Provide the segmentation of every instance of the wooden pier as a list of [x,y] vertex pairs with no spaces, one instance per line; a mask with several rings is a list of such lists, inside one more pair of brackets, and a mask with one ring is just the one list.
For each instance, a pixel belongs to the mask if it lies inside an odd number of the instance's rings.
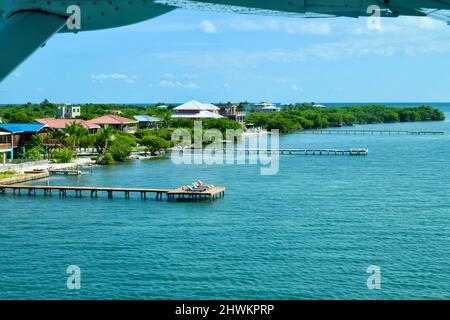
[[340,155],[363,156],[367,156],[370,151],[366,148],[356,148],[352,149],[273,149],[275,150],[267,149],[236,149],[236,151],[245,153],[250,154],[259,154],[261,153],[272,154],[276,153],[282,155]]
[[334,129],[321,129],[317,130],[308,130],[300,131],[300,133],[307,134],[359,134],[364,135],[362,134],[383,135],[439,135],[443,135],[446,133],[442,131],[417,131],[395,130],[374,130],[364,129],[360,130],[348,129],[340,129],[342,130]]
[[215,200],[219,198],[223,198],[225,194],[225,188],[221,187],[213,187],[201,192],[195,192],[187,191],[182,188],[174,189],[176,190],[171,190],[167,192],[168,200],[171,201],[175,200],[186,201],[192,201],[211,200]]
[[[224,149],[212,150],[211,153],[216,154],[222,152],[226,154],[235,152],[249,154],[268,154],[291,155],[336,155],[359,156],[367,156],[370,151],[366,148],[338,149],[319,149],[321,148],[313,149],[253,149],[249,148],[245,149],[238,148],[236,149]],[[178,150],[172,150],[173,153],[185,153],[196,154],[203,151],[202,149],[180,149]]]
[[50,169],[49,172],[51,174],[69,175],[81,175],[82,173],[82,171],[81,170],[65,169]]
[[119,188],[97,187],[58,186],[36,186],[14,185],[0,185],[0,194],[5,195],[8,190],[12,192],[13,195],[21,195],[22,193],[36,196],[38,191],[45,196],[51,196],[57,193],[61,197],[67,197],[68,192],[73,192],[75,196],[81,198],[85,193],[92,198],[97,198],[99,193],[106,193],[108,198],[112,199],[115,193],[122,193],[126,199],[130,199],[130,194],[140,194],[140,199],[147,199],[147,194],[155,194],[157,200],[163,200],[163,195],[166,194],[168,201],[188,201],[215,200],[224,197],[225,188],[221,187],[213,187],[201,192],[194,192],[186,191],[181,188],[175,189],[163,189],[141,188]]

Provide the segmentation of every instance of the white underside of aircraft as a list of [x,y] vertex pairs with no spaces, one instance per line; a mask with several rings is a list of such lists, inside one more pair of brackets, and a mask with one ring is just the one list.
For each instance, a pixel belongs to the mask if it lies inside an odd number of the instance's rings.
[[[329,17],[355,17],[370,16],[376,13],[383,17],[414,16],[428,16],[450,22],[450,0],[79,0],[75,1],[65,0],[0,0],[0,82],[37,49],[42,46],[54,34],[60,32],[78,32],[111,28],[127,25],[154,18],[179,8],[264,15],[279,15],[310,18]],[[378,8],[375,13],[374,8]]]

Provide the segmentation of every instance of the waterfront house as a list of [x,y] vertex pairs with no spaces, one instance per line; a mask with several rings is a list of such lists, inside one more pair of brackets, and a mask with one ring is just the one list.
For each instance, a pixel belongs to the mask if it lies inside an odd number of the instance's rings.
[[238,107],[235,105],[220,105],[219,108],[220,108],[219,113],[222,116],[238,122],[244,125],[246,113],[244,112],[238,111]]
[[219,114],[208,111],[201,111],[201,112],[189,114],[175,114],[171,117],[176,119],[177,118],[192,119],[196,120],[209,119],[219,119],[224,117],[220,115]]
[[257,105],[257,111],[270,113],[275,112],[277,112],[281,111],[281,108],[275,106],[274,104],[266,102],[262,102]]
[[175,113],[172,117],[173,118],[199,119],[215,119],[224,118],[219,113],[220,108],[212,104],[208,103],[203,103],[193,100],[192,100],[177,107],[173,109]]
[[85,128],[90,132],[88,133],[96,133],[99,128],[100,130],[100,126],[96,124],[80,119],[65,119],[45,118],[41,118],[39,119],[35,119],[35,121],[39,123],[44,124],[51,129],[55,131],[56,130],[65,130],[65,128],[75,122],[76,123]]
[[135,115],[134,117],[138,122],[138,127],[142,129],[149,128],[158,128],[160,125],[162,121],[161,119],[154,117],[146,115]]
[[48,127],[43,124],[18,124],[10,123],[6,124],[2,123],[0,126],[0,147],[1,153],[9,153],[9,157],[10,159],[14,158],[17,154],[17,152],[25,152],[31,141],[32,136],[36,135],[40,136],[44,142],[48,139]]
[[10,160],[13,156],[12,133],[0,128],[0,160],[5,164],[6,157],[9,156]]
[[138,123],[138,121],[119,116],[110,114],[111,115],[107,115],[87,121],[88,123],[93,124],[99,125],[101,127],[106,127],[108,126],[112,127],[117,130],[130,133],[134,133],[136,130],[136,126]]

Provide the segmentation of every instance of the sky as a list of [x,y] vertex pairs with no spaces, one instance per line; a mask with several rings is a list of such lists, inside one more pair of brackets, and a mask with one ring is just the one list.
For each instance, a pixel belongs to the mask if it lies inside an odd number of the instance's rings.
[[205,102],[269,101],[282,103],[305,102],[450,102],[450,25],[427,18],[405,17],[381,20],[381,30],[367,29],[367,19],[337,18],[310,19],[201,12],[180,9],[154,19],[126,27],[74,34],[59,34],[55,36],[0,84],[0,104],[15,103],[40,102],[46,99],[56,103],[124,103],[183,102],[193,99]]

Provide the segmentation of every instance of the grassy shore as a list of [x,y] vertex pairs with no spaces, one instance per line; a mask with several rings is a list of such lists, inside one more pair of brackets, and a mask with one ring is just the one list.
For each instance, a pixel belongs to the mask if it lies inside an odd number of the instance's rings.
[[8,171],[4,172],[0,172],[0,183],[2,179],[7,179],[23,176],[23,174],[19,174],[14,171]]

